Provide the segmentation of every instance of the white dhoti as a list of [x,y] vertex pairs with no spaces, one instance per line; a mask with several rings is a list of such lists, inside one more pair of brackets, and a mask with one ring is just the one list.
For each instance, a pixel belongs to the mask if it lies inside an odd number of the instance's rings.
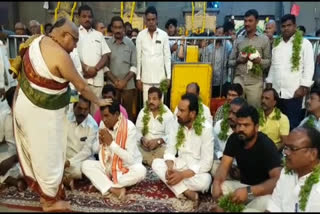
[[[127,173],[123,174],[120,172],[117,173],[118,183],[114,184],[112,180],[108,177],[103,167],[99,161],[89,160],[87,160],[83,162],[82,167],[82,171],[90,180],[95,187],[104,195],[108,192],[110,188],[114,187],[115,188],[119,188],[131,186],[141,181],[145,178],[146,174],[146,168],[141,164],[135,164],[131,166],[128,167],[129,171]],[[111,171],[110,174],[111,176]]]
[[[17,150],[21,167],[27,181],[29,185],[32,184],[33,189],[44,197],[56,200],[61,186],[65,162],[67,135],[67,126],[66,107],[61,107],[56,110],[49,110],[38,106],[32,103],[20,87],[18,92],[16,101],[14,105],[14,130]],[[43,35],[33,41],[28,50],[30,62],[35,73],[41,77],[60,84],[64,84],[67,82],[65,79],[54,76],[49,70],[42,56],[39,44]],[[59,89],[51,89],[37,85],[28,80],[30,87],[46,94],[53,96],[59,96],[67,91],[66,87]],[[41,96],[38,94],[28,94],[31,96]],[[43,97],[37,101],[40,102]]]
[[[242,211],[245,212],[263,212],[266,210],[267,206],[268,200],[271,199],[271,195],[265,195],[261,196],[258,196],[256,197],[251,201],[247,203],[245,209]],[[240,181],[237,181],[233,180],[231,181],[226,181],[222,183],[222,190],[224,195],[234,192],[236,189],[241,188],[249,186],[248,185],[240,183]]]
[[[175,195],[176,197],[180,197],[181,194],[187,190],[195,191],[199,192],[199,191],[203,193],[209,189],[210,185],[212,179],[210,174],[208,173],[202,173],[196,174],[192,177],[185,179],[179,183],[175,185],[171,186],[167,185],[167,181],[165,177],[166,172],[167,170],[167,166],[164,159],[154,159],[152,164],[152,168],[153,170],[159,177],[168,187]],[[177,169],[180,171],[185,170],[188,168],[184,168],[182,169]],[[173,169],[176,169],[175,165]]]

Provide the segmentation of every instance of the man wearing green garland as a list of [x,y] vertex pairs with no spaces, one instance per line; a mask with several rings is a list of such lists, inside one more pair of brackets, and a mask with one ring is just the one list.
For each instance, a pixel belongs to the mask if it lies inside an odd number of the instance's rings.
[[274,41],[274,44],[272,52],[272,61],[268,76],[266,80],[267,89],[273,87],[278,93],[280,97],[279,102],[279,108],[283,113],[287,115],[290,123],[290,130],[291,130],[298,126],[304,116],[303,105],[304,98],[308,92],[309,89],[313,83],[314,65],[314,57],[312,45],[307,39],[305,39],[300,31],[296,29],[296,17],[290,13],[281,17],[281,29],[282,35]]
[[276,145],[278,150],[282,150],[284,140],[289,133],[289,121],[286,115],[283,114],[276,106],[279,100],[279,96],[277,92],[273,88],[264,89],[261,99],[261,108],[258,109],[259,115],[259,131],[267,135]]
[[[274,144],[265,134],[258,132],[259,124],[258,125],[259,117],[257,110],[252,106],[244,106],[236,113],[237,119],[237,124],[236,133],[233,133],[228,139],[220,165],[214,177],[212,196],[215,201],[218,201],[218,207],[222,208],[225,211],[232,211],[230,205],[244,205],[247,210],[262,212],[266,209],[267,202],[270,197],[278,179],[279,179],[281,168],[281,161],[280,156]],[[238,167],[240,171],[240,181],[232,180],[226,180],[228,174],[234,159],[236,159]],[[226,196],[230,203],[221,203],[221,201],[225,201]]]
[[307,101],[307,109],[310,114],[301,122],[299,126],[304,126],[312,127],[320,131],[320,89],[319,87],[315,87],[314,89],[313,87],[310,93],[310,96]]
[[175,121],[170,134],[169,140],[163,159],[155,159],[152,164],[152,169],[177,197],[184,195],[188,198],[194,201],[194,205],[197,206],[199,202],[199,197],[198,192],[204,192],[208,190],[212,179],[209,173],[213,162],[213,147],[212,125],[205,121],[203,117],[199,117],[199,106],[197,96],[193,94],[184,94],[181,99],[178,106],[178,122]]
[[320,156],[320,134],[316,129],[308,127],[298,127],[291,132],[283,144],[285,145],[283,151],[285,158],[285,167],[282,169],[280,177],[272,194],[272,196],[268,203],[266,210],[269,212],[320,212],[320,206],[319,200],[320,196]]
[[170,127],[174,121],[174,118],[172,113],[168,107],[162,103],[162,93],[159,88],[151,87],[148,91],[148,100],[143,109],[139,112],[138,117],[136,122],[137,132],[137,138],[138,142],[140,142],[138,147],[143,157],[143,162],[151,167],[152,161],[156,158],[163,158],[164,151],[167,144],[168,143]]
[[[257,28],[259,14],[256,10],[252,9],[246,12],[244,16],[244,21],[245,31],[244,35],[239,37],[236,41],[232,52],[229,59],[229,67],[235,67],[235,75],[233,83],[238,83],[242,85],[244,91],[244,95],[250,105],[257,107],[261,106],[260,105],[260,98],[262,93],[263,87],[263,69],[267,69],[270,65],[270,43],[268,37],[265,35],[258,33]],[[243,54],[247,49],[247,53]],[[256,55],[253,57],[250,55]]]

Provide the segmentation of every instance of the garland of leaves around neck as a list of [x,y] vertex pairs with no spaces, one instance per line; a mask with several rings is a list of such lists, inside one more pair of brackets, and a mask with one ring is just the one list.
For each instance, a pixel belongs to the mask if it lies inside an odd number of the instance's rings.
[[[143,136],[147,135],[149,131],[149,127],[148,126],[150,119],[150,111],[147,101],[145,104],[143,120],[143,127],[142,132]],[[162,117],[165,112],[166,114],[166,111],[162,102],[159,107],[159,117],[157,119],[162,125],[163,119],[163,117]]]
[[244,210],[245,206],[245,205],[241,203],[239,204],[232,202],[231,197],[232,194],[230,193],[228,194],[223,196],[219,198],[218,202],[218,206],[224,210],[226,212],[242,212]]
[[308,119],[305,124],[306,124],[306,126],[311,128],[315,128],[315,117],[311,115],[311,116],[308,117]]
[[[291,61],[292,65],[292,70],[293,72],[298,71],[301,57],[300,56],[301,49],[303,40],[303,33],[299,30],[298,29],[294,35],[293,44]],[[274,47],[277,47],[279,44],[283,39],[284,38],[280,35],[279,37],[275,39],[274,43]]]
[[223,119],[220,125],[220,129],[221,129],[220,133],[218,134],[218,138],[223,141],[225,141],[226,140],[228,136],[227,133],[229,129],[228,117],[230,108],[230,104],[229,103],[225,103],[227,104],[224,104],[222,108],[223,114]]
[[[253,75],[257,76],[261,76],[263,72],[262,66],[261,64],[257,64],[253,63],[253,65],[251,69],[249,70]],[[243,52],[244,52],[248,54],[252,54],[256,52],[257,51],[256,48],[251,45],[245,47],[240,51]]]
[[[299,194],[299,207],[301,211],[305,211],[308,200],[312,189],[313,185],[318,183],[320,180],[320,164],[316,165],[312,171],[312,172],[306,180],[304,184],[301,188]],[[293,174],[293,170],[287,168],[286,162],[284,158],[283,161],[283,162],[285,170],[285,174]]]
[[[193,128],[194,128],[196,134],[199,136],[202,134],[203,124],[203,123],[205,120],[203,107],[202,102],[203,101],[199,98],[198,104],[199,106],[199,111],[197,116],[193,124]],[[179,128],[176,137],[177,142],[176,145],[176,149],[179,150],[179,149],[183,144],[185,140],[184,127],[183,125],[179,125]]]
[[[264,112],[262,108],[258,108],[259,118],[259,126],[263,126],[265,124],[266,118]],[[280,120],[281,118],[281,113],[280,108],[279,110],[276,106],[275,108],[275,115],[270,119],[275,120]]]
[[168,82],[166,79],[162,80],[160,83],[160,88],[159,86],[160,91],[164,94],[167,93],[169,87]]

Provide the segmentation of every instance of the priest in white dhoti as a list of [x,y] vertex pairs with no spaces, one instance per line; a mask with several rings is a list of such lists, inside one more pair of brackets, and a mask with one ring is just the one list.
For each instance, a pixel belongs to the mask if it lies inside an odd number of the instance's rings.
[[78,38],[78,30],[74,23],[67,19],[63,18],[55,23],[49,36],[40,35],[35,35],[28,39],[25,43],[20,45],[19,55],[13,62],[10,70],[18,80],[18,87],[16,93],[16,100],[13,106],[14,124],[14,131],[18,154],[21,167],[26,180],[29,186],[40,195],[40,202],[44,211],[54,211],[71,210],[70,203],[64,201],[65,197],[62,181],[66,156],[67,134],[67,121],[66,112],[70,99],[70,93],[69,82],[71,82],[82,95],[97,105],[103,105],[107,104],[107,100],[101,100],[92,93],[87,85],[77,72],[71,59],[69,54],[76,45]]
[[120,113],[120,103],[114,99],[112,104],[102,107],[100,107],[102,120],[100,124],[99,139],[96,143],[95,150],[99,150],[99,161],[87,160],[82,163],[82,171],[90,180],[95,187],[100,191],[103,196],[110,192],[116,195],[120,200],[124,199],[126,191],[125,187],[131,186],[143,180],[146,175],[146,169],[142,164],[142,157],[137,146],[136,128],[134,124]]
[[98,130],[98,126],[96,122],[93,118],[89,113],[90,110],[91,102],[85,98],[80,94],[78,101],[73,104],[73,111],[68,113],[68,131],[67,144],[66,157],[64,177],[64,184],[70,187],[73,191],[74,181],[76,179],[81,179],[82,175],[81,166],[83,161],[90,159],[95,160],[93,152],[93,146],[97,139]]
[[178,106],[178,114],[177,112],[178,121],[170,134],[168,146],[165,151],[163,159],[155,159],[152,165],[152,169],[177,197],[179,197],[183,194],[188,198],[196,202],[195,205],[197,205],[199,201],[199,197],[198,192],[204,192],[208,191],[212,179],[209,172],[213,163],[213,153],[214,149],[212,131],[212,125],[205,121],[204,117],[199,115],[198,97],[193,94],[187,94],[182,96],[182,98]]

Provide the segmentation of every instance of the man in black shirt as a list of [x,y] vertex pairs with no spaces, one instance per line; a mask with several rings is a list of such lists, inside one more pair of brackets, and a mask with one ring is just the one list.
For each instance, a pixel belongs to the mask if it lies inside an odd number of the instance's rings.
[[[228,140],[224,152],[221,163],[214,177],[212,192],[213,199],[216,200],[221,196],[232,192],[232,201],[236,203],[242,203],[246,204],[246,211],[259,211],[263,212],[266,208],[267,202],[270,197],[278,179],[279,179],[281,168],[281,159],[276,147],[272,141],[265,134],[258,132],[259,126],[259,115],[256,109],[251,106],[244,106],[236,113],[237,119],[237,125],[236,132],[231,135]],[[240,181],[226,181],[227,175],[231,167],[234,158],[236,159],[240,172]]]

